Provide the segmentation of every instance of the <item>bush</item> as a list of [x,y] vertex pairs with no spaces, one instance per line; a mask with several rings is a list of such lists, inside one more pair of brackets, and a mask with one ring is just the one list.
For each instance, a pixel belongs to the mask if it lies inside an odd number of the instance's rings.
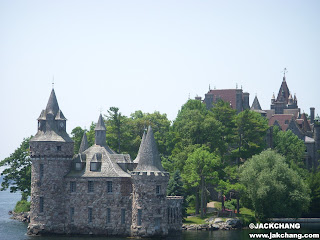
[[14,212],[18,213],[22,212],[26,212],[30,211],[30,202],[29,202],[25,200],[20,200],[22,201],[18,201],[16,204],[15,209],[14,207]]
[[[237,201],[236,199],[232,199],[230,200],[225,202],[225,206],[227,209],[234,210],[237,208]],[[240,207],[242,207],[241,205],[240,203]]]

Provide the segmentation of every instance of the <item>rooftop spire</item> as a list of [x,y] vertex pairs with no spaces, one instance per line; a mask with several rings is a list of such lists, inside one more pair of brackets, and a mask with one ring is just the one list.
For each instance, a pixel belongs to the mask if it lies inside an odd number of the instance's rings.
[[55,116],[59,110],[59,106],[57,100],[54,89],[52,89],[48,102],[46,108],[46,113],[52,112]]
[[106,129],[102,115],[101,113],[99,116],[99,118],[95,128],[95,143],[96,145],[105,146],[106,144]]
[[160,171],[164,171],[163,166],[162,168],[160,156],[158,152],[157,146],[155,141],[152,128],[149,126],[147,134],[144,140],[140,145],[139,154],[138,164],[135,170],[136,171],[147,172],[145,171],[155,172]]
[[284,73],[283,80],[285,83],[286,78],[285,74],[288,72],[286,68],[283,69],[285,70],[281,71]]
[[84,152],[89,147],[87,138],[86,133],[87,132],[84,132],[82,140],[80,145],[79,152],[80,153]]
[[144,145],[145,137],[146,139],[146,133],[144,129],[143,135],[141,141],[141,142],[137,156],[135,160],[133,161],[136,163],[138,163],[140,158],[142,146]]
[[262,110],[261,107],[261,106],[257,97],[256,95],[253,102],[253,103],[251,107],[251,110]]
[[106,129],[103,118],[101,113],[100,113],[98,121],[96,125],[95,130],[106,130]]

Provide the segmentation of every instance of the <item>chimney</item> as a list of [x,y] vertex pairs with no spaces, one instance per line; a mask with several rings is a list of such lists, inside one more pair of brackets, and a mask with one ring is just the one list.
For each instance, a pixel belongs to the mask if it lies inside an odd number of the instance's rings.
[[315,114],[315,109],[316,108],[312,107],[310,109],[310,116],[311,124],[315,123],[314,122]]

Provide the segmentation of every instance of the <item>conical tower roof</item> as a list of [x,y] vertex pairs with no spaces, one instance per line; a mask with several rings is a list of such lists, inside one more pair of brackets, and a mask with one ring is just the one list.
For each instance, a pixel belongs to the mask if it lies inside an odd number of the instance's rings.
[[102,115],[103,114],[100,114],[97,124],[95,128],[95,131],[99,130],[103,130],[106,131],[106,129]]
[[80,153],[84,152],[89,147],[86,133],[84,132],[82,140],[80,145],[79,152]]
[[277,98],[277,102],[285,102],[287,105],[288,101],[288,100],[290,92],[286,82],[286,78],[284,77],[283,76],[283,81],[279,90]]
[[251,107],[251,110],[262,110],[258,99],[256,95],[253,102],[253,103]]
[[59,107],[55,93],[54,89],[52,89],[48,102],[46,108],[46,113],[51,113],[49,112],[53,113],[54,116],[58,113],[59,109]]
[[149,126],[145,139],[142,143],[139,150],[139,155],[138,164],[135,170],[133,171],[142,172],[153,172],[164,171],[164,170],[161,164],[161,161],[157,146],[154,137],[152,128]]
[[140,146],[143,146],[146,136],[146,134],[144,130],[140,145],[138,153],[136,159],[133,161],[136,163],[140,162],[139,161],[140,156],[141,152],[141,148],[143,148]]

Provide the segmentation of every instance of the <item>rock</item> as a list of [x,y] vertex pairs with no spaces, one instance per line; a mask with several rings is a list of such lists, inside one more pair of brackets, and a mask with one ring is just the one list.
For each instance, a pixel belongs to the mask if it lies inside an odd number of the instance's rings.
[[212,231],[216,230],[220,230],[218,229],[220,228],[218,224],[211,224],[210,227],[211,232]]
[[239,219],[235,219],[236,218],[232,219],[228,219],[226,222],[226,227],[233,228],[240,228],[242,225],[240,220]]
[[199,226],[198,224],[197,230],[205,230],[209,229],[209,224],[200,224]]
[[213,223],[216,224],[220,223],[224,223],[224,220],[221,218],[216,218]]
[[192,224],[191,226],[190,224],[187,228],[187,230],[197,230],[197,225]]
[[30,221],[29,212],[23,212],[19,213],[11,212],[11,215],[13,215],[9,218],[23,222],[25,222],[29,223]]

